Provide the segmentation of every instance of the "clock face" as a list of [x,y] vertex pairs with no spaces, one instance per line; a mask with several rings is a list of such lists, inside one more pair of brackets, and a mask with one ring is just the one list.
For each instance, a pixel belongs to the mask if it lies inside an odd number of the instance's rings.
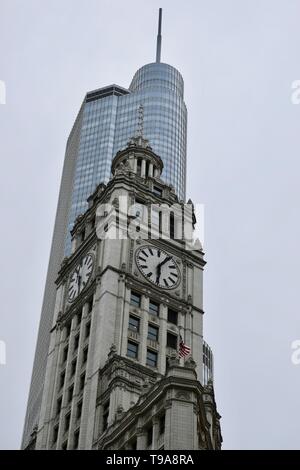
[[177,265],[173,257],[167,253],[165,251],[152,246],[145,246],[136,251],[136,261],[140,271],[148,280],[159,287],[166,289],[170,289],[174,288],[178,285],[180,278],[180,273]]
[[94,258],[92,254],[87,254],[77,266],[71,275],[69,284],[68,295],[68,299],[70,302],[74,301],[79,294],[86,286],[91,276],[93,268],[94,262]]

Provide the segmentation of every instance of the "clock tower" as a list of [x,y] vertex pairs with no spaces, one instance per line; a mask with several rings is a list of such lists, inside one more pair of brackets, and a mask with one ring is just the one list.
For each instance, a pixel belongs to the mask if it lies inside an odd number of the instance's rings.
[[112,176],[108,184],[100,184],[89,198],[87,211],[76,219],[72,232],[72,254],[63,260],[56,282],[57,292],[39,423],[32,436],[29,448],[46,449],[220,449],[222,440],[212,381],[212,353],[203,339],[203,321],[202,280],[205,263],[201,247],[191,249],[191,241],[186,240],[187,226],[194,227],[196,222],[192,202],[185,204],[177,196],[173,188],[161,179],[163,164],[161,158],[153,152],[147,140],[139,136],[131,140],[125,149],[117,153],[112,163]]

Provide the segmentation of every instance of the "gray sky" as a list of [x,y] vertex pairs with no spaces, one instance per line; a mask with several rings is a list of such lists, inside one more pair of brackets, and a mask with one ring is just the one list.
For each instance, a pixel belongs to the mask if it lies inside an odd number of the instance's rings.
[[154,59],[158,7],[164,7],[162,60],[178,68],[185,79],[185,99],[188,109],[188,196],[196,202],[205,204],[205,246],[207,265],[205,272],[205,337],[214,350],[216,399],[222,418],[224,449],[299,448],[300,406],[300,367],[291,363],[291,341],[300,338],[299,264],[300,210],[299,188],[300,106],[291,104],[291,83],[300,78],[299,46],[300,42],[300,0],[191,0],[183,2],[178,0],[85,0],[0,0],[0,79],[5,81],[7,90],[6,105],[0,105],[1,205],[2,224],[0,250],[2,268],[0,273],[1,317],[0,339],[7,345],[7,366],[0,365],[0,448],[18,448],[20,444],[53,227],[66,140],[86,91],[113,83],[128,87],[135,70]]

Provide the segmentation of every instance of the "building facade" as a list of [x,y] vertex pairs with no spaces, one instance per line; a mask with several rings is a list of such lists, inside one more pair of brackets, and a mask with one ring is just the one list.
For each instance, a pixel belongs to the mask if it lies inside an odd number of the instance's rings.
[[[72,230],[72,254],[63,260],[56,282],[57,291],[39,420],[27,448],[47,449],[220,449],[222,440],[211,377],[204,383],[204,365],[208,366],[204,353],[206,346],[203,340],[203,282],[204,256],[201,249],[191,250],[184,236],[185,226],[181,221],[185,206],[172,187],[161,179],[164,162],[153,151],[146,140],[141,137],[131,139],[124,150],[118,152],[112,163],[112,177],[107,184],[101,183],[89,198],[87,211],[78,217]],[[190,349],[189,358],[179,357],[178,349],[181,338]],[[190,220],[195,224],[192,202],[188,201]]]
[[70,232],[77,216],[87,209],[87,198],[101,181],[109,182],[112,158],[119,149],[123,148],[131,137],[137,133],[139,122],[139,109],[143,109],[143,133],[148,137],[155,152],[160,155],[164,163],[164,175],[167,182],[173,185],[180,199],[185,200],[186,180],[186,144],[187,112],[184,100],[184,84],[181,74],[173,67],[160,61],[161,34],[159,29],[156,62],[145,65],[136,72],[128,89],[115,85],[107,86],[87,93],[83,102],[68,140],[66,150],[50,254],[38,335],[26,416],[25,421],[22,447],[26,446],[33,428],[38,420],[43,389],[46,360],[50,337],[49,333],[53,318],[56,291],[54,282],[62,259],[71,252]]

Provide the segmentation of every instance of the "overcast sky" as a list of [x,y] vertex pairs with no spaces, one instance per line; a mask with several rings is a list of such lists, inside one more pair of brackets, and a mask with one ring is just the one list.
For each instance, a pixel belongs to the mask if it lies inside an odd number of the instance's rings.
[[0,448],[19,448],[27,399],[66,141],[86,91],[114,83],[128,87],[134,72],[141,66],[154,60],[158,8],[163,6],[163,37],[162,60],[179,69],[185,80],[185,99],[188,110],[188,195],[194,202],[205,204],[205,248],[207,264],[205,271],[205,337],[215,352],[215,390],[224,441],[224,449],[299,449],[300,405],[300,365],[293,365],[291,359],[291,342],[300,338],[299,241],[300,106],[291,104],[291,83],[300,78],[299,41],[300,0],[159,0],[0,0],[0,79],[6,83],[6,104],[0,104],[1,206],[0,280],[1,306],[0,340],[7,344],[7,365],[0,365]]

